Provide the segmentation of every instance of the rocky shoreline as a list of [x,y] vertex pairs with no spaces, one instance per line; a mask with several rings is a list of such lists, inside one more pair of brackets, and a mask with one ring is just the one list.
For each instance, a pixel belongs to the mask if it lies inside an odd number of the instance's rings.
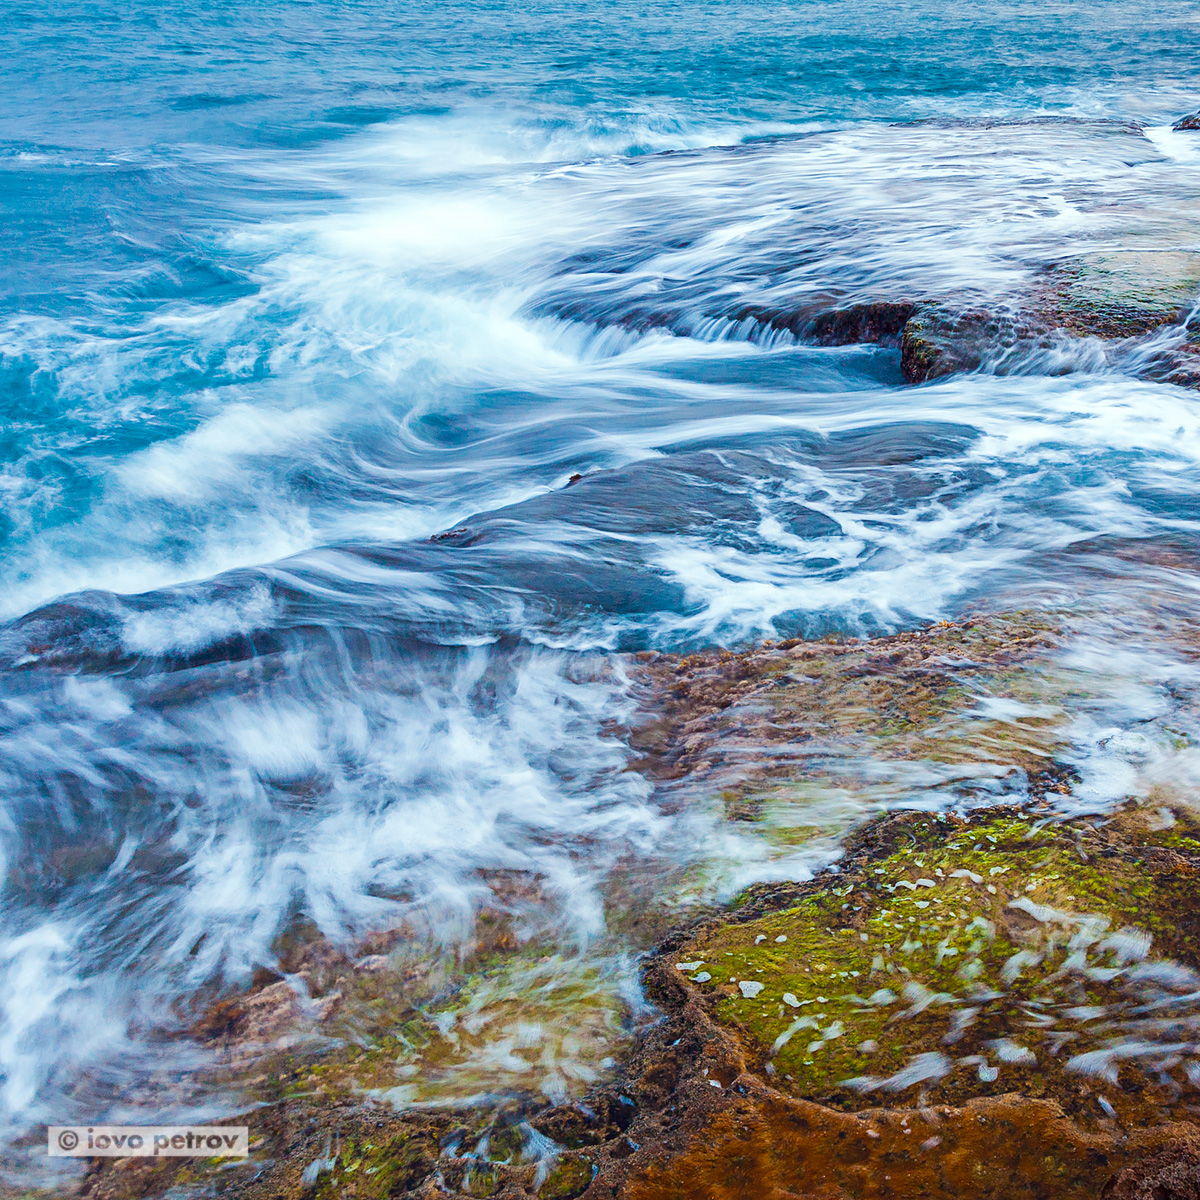
[[[249,1098],[254,1138],[249,1162],[99,1160],[76,1193],[93,1200],[220,1195],[255,1200],[460,1196],[562,1200],[697,1200],[753,1196],[783,1200],[935,1200],[939,1197],[1176,1200],[1200,1197],[1200,822],[1184,797],[1161,794],[1151,806],[1127,803],[1099,818],[1067,817],[1059,807],[1076,782],[1060,755],[1071,705],[1086,685],[1055,662],[1063,624],[1053,612],[997,614],[890,637],[782,643],[686,656],[644,655],[629,663],[643,718],[628,736],[643,774],[719,800],[727,820],[767,825],[783,844],[827,845],[827,869],[803,883],[758,884],[652,938],[641,981],[657,1015],[632,1023],[622,1058],[579,1100],[550,1105],[530,1094],[470,1107],[393,1108],[379,1097],[400,1086],[398,1050],[433,1041],[421,1004],[447,983],[401,953],[402,930],[346,953],[299,929],[283,967],[308,990],[306,1002],[280,974],[207,1005],[189,1032],[217,1054],[220,1076]],[[922,296],[734,316],[823,345],[876,342],[898,347],[904,377],[914,385],[963,371],[1044,372],[1071,369],[1063,343],[1089,339],[1096,364],[1200,388],[1200,331],[1186,322],[1200,287],[1200,226],[1175,212],[1126,218],[1127,236],[1042,268],[1028,293],[987,301]],[[483,913],[467,979],[537,965],[499,910]],[[955,800],[932,811],[895,812],[914,765]],[[360,1013],[396,1031],[389,1041],[354,1034]],[[1176,626],[1163,634],[1195,656],[1195,631]],[[808,798],[803,821],[787,813],[800,788]],[[886,766],[867,783],[858,765],[867,757]]]
[[[364,1093],[395,1074],[395,1052],[385,1043],[319,1052],[299,1034],[304,1021],[328,1030],[343,1006],[393,1004],[400,1031],[435,982],[404,973],[383,943],[354,959],[313,938],[299,941],[289,967],[307,981],[316,1003],[304,1012],[287,983],[271,982],[209,1008],[195,1033],[226,1049],[229,1073],[254,1095],[252,1158],[243,1164],[188,1160],[96,1162],[79,1193],[94,1200],[217,1194],[256,1200],[331,1196],[666,1200],[755,1196],[820,1200],[1044,1197],[1179,1200],[1200,1194],[1200,1112],[1191,1089],[1200,1037],[1200,817],[1167,795],[1151,807],[1130,802],[1102,818],[1062,818],[1057,805],[1071,796],[1072,774],[1055,756],[1063,734],[1046,701],[1079,698],[1078,682],[1054,666],[1063,624],[1052,614],[1006,613],[879,639],[764,644],[742,653],[644,656],[632,666],[647,715],[632,735],[643,772],[721,793],[729,820],[767,821],[769,806],[802,778],[847,778],[863,741],[883,763],[943,762],[964,800],[944,810],[829,814],[829,829],[803,827],[802,837],[843,839],[845,855],[808,882],[759,884],[674,928],[643,961],[643,986],[658,1015],[640,1024],[610,1076],[572,1103],[546,1104],[529,1095],[472,1107],[394,1110]],[[997,720],[978,715],[990,695],[1027,706],[1030,718]],[[790,768],[742,749],[774,740],[802,751]],[[480,966],[519,954],[497,921]],[[1191,645],[1191,629],[1174,625],[1159,633]],[[999,779],[1008,802],[984,803]]]
[[[171,1194],[289,1197],[481,1196],[542,1198],[827,1197],[1110,1197],[1114,1200],[1193,1196],[1200,1187],[1200,1121],[1171,1076],[1116,1057],[1118,1075],[1063,1069],[1069,1052],[1113,1037],[1071,1041],[1107,1012],[1109,1025],[1148,1005],[1190,1007],[1182,985],[1195,986],[1200,902],[1200,823],[1156,829],[1135,809],[1106,824],[1072,822],[1050,826],[1037,808],[981,811],[966,819],[903,813],[878,819],[853,838],[839,874],[806,884],[754,888],[728,913],[674,933],[647,960],[643,978],[662,1016],[644,1030],[614,1081],[567,1105],[514,1104],[488,1112],[389,1113],[346,1099],[287,1098],[254,1112],[255,1156],[249,1167],[137,1160],[99,1163],[81,1191],[96,1200]],[[946,928],[918,926],[927,944],[908,948],[876,928],[893,911],[939,891],[954,911]],[[934,987],[962,985],[964,963],[938,972],[930,956],[936,938],[942,951],[975,951],[971,1004]],[[1167,988],[1129,998],[1149,962],[1178,971]],[[1082,932],[1090,935],[1085,962],[1063,971]],[[1002,991],[994,985],[1016,956],[1021,970]],[[1002,888],[985,882],[1000,862]],[[848,908],[842,898],[856,893],[868,903]],[[1051,906],[1061,901],[1084,911],[1082,917]]]

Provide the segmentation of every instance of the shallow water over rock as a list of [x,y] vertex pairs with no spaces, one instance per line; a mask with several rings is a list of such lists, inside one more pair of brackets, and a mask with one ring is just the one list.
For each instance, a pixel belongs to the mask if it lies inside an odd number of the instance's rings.
[[[0,708],[0,1125],[11,1186],[71,1181],[34,1146],[43,1121],[219,1118],[263,1102],[288,1132],[293,1103],[470,1115],[471,1137],[608,1087],[654,1018],[638,956],[750,887],[811,881],[880,813],[969,814],[1007,802],[1054,820],[1162,810],[1184,826],[1194,785],[1197,412],[1195,136],[1169,123],[1191,105],[1195,7],[988,5],[962,19],[921,5],[823,3],[803,9],[594,7],[247,5],[15,8],[6,30],[0,193],[16,218],[3,236]],[[483,1194],[503,1162],[542,1189],[561,1140],[525,1131],[509,1159],[454,1152],[449,1179]]]

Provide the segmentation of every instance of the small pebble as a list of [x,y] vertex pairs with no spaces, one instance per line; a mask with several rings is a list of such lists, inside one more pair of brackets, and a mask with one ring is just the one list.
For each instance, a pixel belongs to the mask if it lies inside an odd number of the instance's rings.
[[376,973],[387,969],[390,964],[388,957],[383,955],[370,955],[360,959],[354,963],[354,970],[363,973]]
[[787,935],[779,935],[774,939],[776,943],[783,943],[787,941]]

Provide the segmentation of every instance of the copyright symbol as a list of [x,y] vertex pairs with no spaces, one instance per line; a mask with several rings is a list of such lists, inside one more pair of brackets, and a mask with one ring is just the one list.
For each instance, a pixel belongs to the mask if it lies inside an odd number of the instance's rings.
[[58,1143],[61,1149],[69,1151],[75,1149],[79,1142],[79,1138],[78,1134],[71,1130],[63,1130],[58,1136]]

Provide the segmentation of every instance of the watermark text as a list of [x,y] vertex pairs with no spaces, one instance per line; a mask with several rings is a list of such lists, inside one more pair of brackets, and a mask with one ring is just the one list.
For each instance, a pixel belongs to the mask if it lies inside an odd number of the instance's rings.
[[172,1157],[239,1157],[248,1155],[249,1131],[247,1126],[188,1125],[178,1126],[133,1126],[96,1124],[81,1126],[49,1126],[48,1131],[48,1155],[54,1156],[88,1157],[92,1156],[115,1157],[139,1156]]

